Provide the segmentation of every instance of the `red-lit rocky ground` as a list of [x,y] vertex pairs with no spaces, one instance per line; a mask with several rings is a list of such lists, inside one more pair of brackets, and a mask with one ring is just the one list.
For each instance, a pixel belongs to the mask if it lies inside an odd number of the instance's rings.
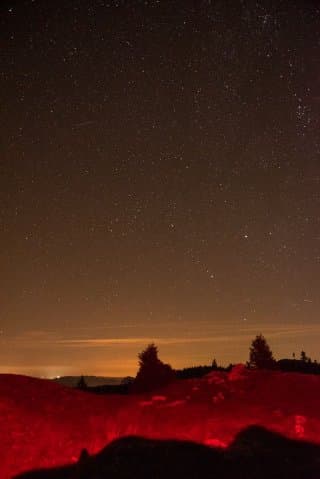
[[14,375],[0,375],[0,447],[1,478],[6,479],[22,471],[42,467],[49,467],[77,461],[82,448],[87,448],[90,453],[96,453],[109,442],[118,437],[134,434],[150,438],[171,438],[186,439],[217,446],[227,446],[239,431],[251,424],[258,424],[292,438],[298,438],[320,444],[320,376],[264,371],[249,371],[237,366],[230,374],[215,372],[201,379],[178,381],[167,388],[152,394],[141,396],[99,396],[63,387],[49,381]]

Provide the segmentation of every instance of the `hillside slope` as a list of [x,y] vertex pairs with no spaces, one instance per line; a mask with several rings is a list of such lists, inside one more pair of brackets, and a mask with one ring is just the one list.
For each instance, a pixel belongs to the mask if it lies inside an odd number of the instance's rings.
[[128,435],[143,436],[147,438],[189,440],[212,446],[228,446],[239,432],[249,425],[257,424],[291,438],[301,439],[320,444],[320,376],[305,375],[272,371],[248,371],[238,365],[229,373],[214,372],[201,379],[181,380],[156,393],[139,396],[98,396],[61,386],[50,381],[15,375],[0,375],[0,429],[2,478],[7,479],[20,472],[34,468],[55,466],[76,462],[82,449],[86,448],[90,454],[96,453],[113,440]]

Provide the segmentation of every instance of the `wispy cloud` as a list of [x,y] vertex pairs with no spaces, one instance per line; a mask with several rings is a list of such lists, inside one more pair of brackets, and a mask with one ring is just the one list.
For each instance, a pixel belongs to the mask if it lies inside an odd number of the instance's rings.
[[[199,336],[195,337],[191,336],[177,337],[148,337],[114,338],[98,338],[76,339],[63,339],[56,341],[59,344],[74,347],[96,347],[110,345],[139,345],[143,346],[152,342],[154,342],[158,345],[171,345],[205,343],[230,342],[251,341],[256,332],[256,328],[254,331],[243,330],[233,334],[223,334]],[[275,330],[269,329],[267,338],[285,337],[316,333],[320,333],[320,324],[308,327],[303,327],[299,328],[295,327],[279,328]]]
[[210,338],[161,338],[136,337],[132,338],[101,338],[79,339],[74,339],[60,340],[56,343],[70,346],[89,347],[96,347],[108,345],[145,345],[154,342],[158,345],[165,345],[191,343],[197,343],[206,341],[210,341]]
[[[231,328],[219,328],[209,327],[203,329],[205,332],[203,336],[199,335],[199,327],[193,326],[198,331],[196,336],[190,327],[188,332],[180,335],[179,331],[175,331],[175,336],[169,337],[158,333],[153,336],[146,335],[117,337],[103,337],[99,336],[89,337],[85,337],[82,335],[70,334],[70,337],[66,337],[62,332],[56,331],[33,330],[24,332],[18,335],[7,338],[7,342],[18,342],[22,346],[35,348],[45,345],[78,348],[97,348],[101,346],[112,345],[124,346],[135,345],[142,347],[154,341],[158,345],[175,345],[207,343],[242,342],[250,342],[255,335],[260,333],[260,329],[255,326],[242,327],[235,330],[235,327]],[[264,326],[261,329],[267,340],[280,337],[288,337],[320,334],[320,325],[315,324],[306,326],[297,325],[287,326]]]

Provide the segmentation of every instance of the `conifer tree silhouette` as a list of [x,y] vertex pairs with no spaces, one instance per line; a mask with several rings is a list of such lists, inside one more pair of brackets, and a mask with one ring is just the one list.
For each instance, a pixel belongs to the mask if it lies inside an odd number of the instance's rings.
[[133,392],[145,392],[165,385],[172,381],[175,377],[175,373],[169,364],[164,364],[158,357],[158,349],[154,343],[150,343],[138,356],[139,360],[139,369],[133,384]]
[[267,369],[273,369],[276,363],[273,357],[272,352],[266,340],[262,334],[258,334],[251,344],[248,364],[250,368]]

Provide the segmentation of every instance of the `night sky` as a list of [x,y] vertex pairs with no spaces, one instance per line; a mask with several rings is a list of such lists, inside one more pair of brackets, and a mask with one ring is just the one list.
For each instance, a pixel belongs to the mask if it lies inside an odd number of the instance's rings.
[[152,340],[158,345],[160,358],[176,367],[211,363],[214,356],[220,364],[247,361],[250,341],[263,332],[277,358],[298,356],[303,348],[312,359],[320,359],[320,8],[318,2],[269,0],[262,1],[210,0],[187,1],[23,0],[1,0],[0,11],[1,66],[0,71],[0,272],[0,371],[46,376],[70,374],[134,375],[137,369],[137,354]]

